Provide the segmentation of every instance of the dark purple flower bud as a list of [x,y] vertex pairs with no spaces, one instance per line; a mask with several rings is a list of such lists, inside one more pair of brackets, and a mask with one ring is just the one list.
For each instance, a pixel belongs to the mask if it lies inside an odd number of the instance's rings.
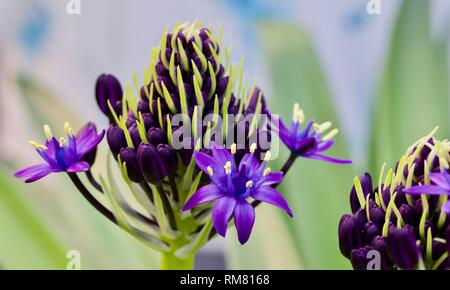
[[139,165],[137,157],[137,154],[135,150],[131,148],[124,148],[120,150],[120,158],[121,162],[126,164],[127,172],[130,180],[134,182],[138,183],[142,182],[143,178]]
[[167,143],[167,136],[160,128],[154,127],[149,129],[147,136],[148,142],[156,146],[160,144],[164,144]]
[[359,230],[359,226],[357,225],[353,216],[347,214],[342,217],[340,221],[338,230],[339,238],[339,247],[341,252],[345,257],[350,258],[352,250],[358,248],[361,244],[361,239]]
[[437,241],[433,240],[432,243],[432,256],[433,260],[437,260],[438,259],[446,252],[447,252],[447,243],[442,243],[441,241]]
[[[373,195],[372,181],[371,176],[371,175],[367,172],[360,176],[359,177],[364,196],[365,197],[369,194]],[[350,203],[353,214],[354,213],[359,209],[360,209],[360,204],[357,195],[356,191],[355,186],[353,186],[350,193]]]
[[155,145],[142,143],[138,149],[138,159],[140,168],[146,180],[151,183],[155,184],[160,182],[166,175],[164,171],[164,162],[161,157],[161,153],[157,151]]
[[365,224],[363,230],[364,239],[366,244],[371,244],[372,240],[377,236],[381,235],[381,231],[373,222],[369,222]]
[[112,124],[109,128],[107,132],[107,140],[111,151],[115,159],[117,159],[118,153],[119,155],[121,149],[127,147],[127,144],[124,133],[122,129],[116,125]]
[[371,221],[375,224],[380,228],[382,227],[385,221],[385,212],[381,207],[375,206],[370,211],[370,217]]
[[369,253],[371,251],[375,249],[371,246],[365,246],[365,247],[353,250],[352,250],[350,259],[354,270],[367,270],[369,262],[371,262],[372,258],[370,258]]
[[151,113],[144,113],[143,115],[142,113],[143,123],[144,121],[144,126],[147,133],[150,129],[150,128],[154,127],[156,124]]
[[406,224],[408,224],[412,226],[416,226],[419,224],[420,218],[420,217],[416,209],[413,208],[406,204],[404,204],[400,206],[399,210],[402,217]]
[[121,101],[123,96],[123,92],[120,83],[117,78],[112,75],[107,74],[103,74],[98,77],[95,90],[97,102],[102,112],[106,115],[112,120],[112,116],[109,109],[108,104],[108,100],[113,107],[115,107],[116,103]]
[[388,252],[390,259],[401,269],[415,269],[419,261],[419,257],[420,253],[418,246],[416,244],[416,239],[414,233],[413,228],[409,226],[406,226],[400,229],[392,227],[392,229],[389,233],[387,238]]
[[148,102],[144,100],[140,100],[138,103],[137,108],[138,111],[142,113],[149,113],[150,111],[149,104]]
[[378,236],[373,239],[371,244],[374,248],[374,249],[380,253],[381,264],[380,266],[381,270],[389,269],[393,267],[392,266],[389,260],[387,252],[387,245],[386,238],[382,236]]
[[[97,129],[95,124],[91,122],[89,122],[78,131],[76,136],[77,140],[80,140],[80,137],[85,136],[89,136],[89,132],[87,131],[91,131],[92,136],[96,136],[97,134]],[[91,166],[94,164],[96,156],[97,150],[97,146],[95,146],[92,150],[84,154],[84,155],[81,159],[81,161],[85,161],[86,162]]]
[[139,131],[137,127],[137,124],[133,124],[130,128],[128,128],[129,133],[132,141],[135,148],[138,148],[140,144],[142,141],[141,137],[139,133]]
[[[250,111],[255,112],[258,103],[259,95],[262,93],[260,88],[256,86],[252,93],[250,97],[248,108]],[[261,98],[261,111],[262,113],[266,113],[267,111],[266,101],[265,100],[264,95],[262,95]]]
[[170,146],[166,144],[159,144],[156,149],[160,155],[162,160],[163,160],[162,164],[164,168],[163,171],[166,177],[166,175],[172,175],[176,173],[178,166],[178,161],[176,153],[174,149]]

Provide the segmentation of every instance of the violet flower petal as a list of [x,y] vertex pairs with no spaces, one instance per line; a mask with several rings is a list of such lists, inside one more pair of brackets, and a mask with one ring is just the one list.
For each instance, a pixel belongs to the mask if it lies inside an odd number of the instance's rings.
[[259,187],[251,192],[250,196],[256,200],[257,200],[271,204],[283,210],[291,217],[293,217],[293,214],[288,204],[284,198],[276,189],[269,187]]
[[214,227],[221,236],[225,237],[229,220],[235,208],[237,200],[233,197],[227,196],[223,196],[215,202],[212,211],[212,219]]
[[186,203],[182,209],[182,211],[186,211],[191,209],[196,206],[204,203],[212,201],[223,196],[223,194],[215,184],[209,184],[202,187],[195,192]]
[[234,219],[239,241],[242,244],[246,243],[249,238],[254,224],[255,218],[255,212],[253,206],[244,200],[239,200],[236,205],[234,212]]

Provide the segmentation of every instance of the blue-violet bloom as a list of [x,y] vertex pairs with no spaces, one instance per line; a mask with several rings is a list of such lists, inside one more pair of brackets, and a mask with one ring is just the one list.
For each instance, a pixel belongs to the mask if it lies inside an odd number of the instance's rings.
[[293,116],[289,130],[284,124],[281,119],[272,119],[272,122],[275,128],[274,129],[278,134],[281,140],[291,151],[294,155],[339,164],[349,164],[353,162],[350,160],[343,160],[325,156],[321,154],[331,148],[334,144],[333,137],[338,133],[338,129],[334,129],[325,135],[323,136],[325,131],[329,130],[332,124],[331,122],[327,122],[320,124],[315,123],[314,120],[310,120],[305,126],[305,118],[304,111],[299,107],[298,103],[295,103],[293,109]]
[[104,137],[105,131],[103,130],[98,136],[94,126],[88,126],[83,128],[78,135],[75,135],[68,122],[63,125],[68,136],[68,141],[63,138],[59,140],[54,137],[49,126],[45,124],[44,131],[47,139],[44,145],[39,144],[34,141],[29,142],[36,150],[45,162],[28,167],[16,172],[14,177],[23,178],[27,184],[40,179],[51,173],[62,172],[71,172],[69,173],[89,171],[90,166],[89,162],[83,161],[83,157],[94,149]]
[[213,201],[215,201],[212,211],[212,221],[215,229],[221,236],[225,237],[229,220],[234,212],[234,221],[237,231],[239,242],[243,244],[248,241],[255,219],[255,213],[254,208],[248,200],[250,198],[260,201],[272,204],[282,209],[292,217],[293,215],[286,201],[280,193],[272,186],[281,182],[283,178],[283,172],[271,172],[270,168],[266,167],[267,161],[270,157],[270,152],[266,153],[264,161],[261,164],[253,154],[257,144],[252,145],[249,153],[245,154],[237,167],[233,154],[237,151],[234,143],[231,148],[231,153],[226,149],[213,144],[212,149],[212,156],[199,152],[195,152],[194,156],[197,166],[210,177],[212,183],[204,186],[197,190],[190,198],[182,209],[184,211],[189,210],[196,206]]

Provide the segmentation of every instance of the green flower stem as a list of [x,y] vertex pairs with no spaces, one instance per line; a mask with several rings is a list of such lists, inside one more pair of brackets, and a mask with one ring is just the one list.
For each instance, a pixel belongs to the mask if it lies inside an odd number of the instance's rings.
[[170,253],[162,253],[161,258],[161,269],[164,270],[193,270],[194,268],[194,264],[195,256],[192,256],[185,259],[181,259],[175,256],[173,252],[168,252]]

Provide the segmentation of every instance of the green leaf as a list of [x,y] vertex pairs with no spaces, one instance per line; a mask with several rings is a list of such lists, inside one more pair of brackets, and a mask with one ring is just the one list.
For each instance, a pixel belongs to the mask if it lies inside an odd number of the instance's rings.
[[447,138],[449,131],[449,120],[448,116],[449,100],[449,93],[448,82],[449,78],[447,48],[446,41],[438,39],[431,31],[430,7],[431,2],[419,0],[409,0],[403,2],[392,36],[392,41],[375,105],[375,110],[373,118],[372,145],[370,149],[371,155],[371,170],[375,175],[385,160],[391,167],[412,143],[432,130],[435,126],[440,126],[438,134]]

